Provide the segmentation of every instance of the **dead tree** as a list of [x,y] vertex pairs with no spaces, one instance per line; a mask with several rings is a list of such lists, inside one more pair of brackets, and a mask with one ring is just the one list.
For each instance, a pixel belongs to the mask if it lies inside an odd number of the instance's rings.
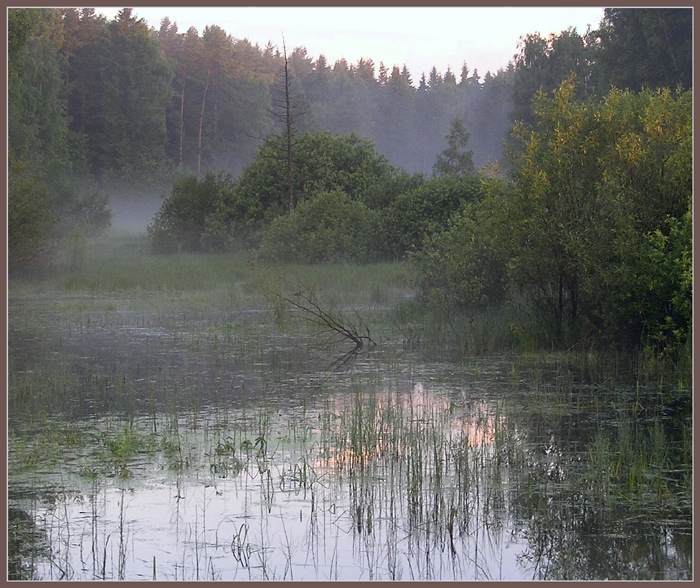
[[369,328],[356,310],[352,311],[357,319],[357,324],[349,319],[337,306],[333,306],[330,310],[323,307],[313,291],[297,291],[291,296],[280,295],[281,299],[300,312],[300,317],[324,329],[318,334],[336,334],[341,338],[337,341],[348,340],[354,343],[355,347],[351,352],[356,353],[363,349],[365,344],[372,346],[376,345],[369,332]]
[[291,85],[293,78],[290,72],[289,61],[286,51],[286,45],[283,38],[283,65],[281,82],[272,85],[273,95],[271,103],[273,108],[268,111],[280,122],[284,125],[285,141],[286,178],[287,182],[287,193],[290,213],[294,208],[293,179],[293,155],[295,124],[297,118],[306,114],[298,109],[297,104],[299,96],[292,95]]

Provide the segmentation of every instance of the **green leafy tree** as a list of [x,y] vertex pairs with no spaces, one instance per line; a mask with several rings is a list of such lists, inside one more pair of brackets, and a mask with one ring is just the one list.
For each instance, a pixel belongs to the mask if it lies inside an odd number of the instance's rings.
[[[600,141],[606,146],[598,152],[600,182],[597,190],[604,201],[617,202],[624,213],[618,216],[616,247],[609,249],[617,254],[615,272],[601,264],[593,269],[590,289],[596,310],[592,320],[608,337],[633,346],[658,336],[661,325],[670,315],[676,331],[690,328],[690,322],[683,323],[684,311],[672,312],[668,310],[679,302],[679,290],[685,291],[685,301],[679,307],[688,307],[692,294],[679,278],[682,259],[689,259],[693,241],[687,227],[692,199],[692,93],[688,91],[673,92],[665,90],[646,90],[638,94],[613,90],[599,109],[598,116]],[[659,252],[675,252],[679,265],[675,266]],[[677,342],[682,338],[668,338],[669,354]]]
[[623,211],[619,200],[606,200],[598,197],[597,149],[606,147],[592,142],[589,133],[595,133],[596,123],[590,106],[574,101],[574,81],[573,77],[560,85],[551,98],[540,92],[534,106],[538,122],[533,131],[523,124],[516,125],[516,135],[522,141],[524,152],[513,165],[518,189],[509,209],[510,215],[505,243],[510,246],[509,275],[515,287],[529,303],[537,321],[542,342],[570,343],[578,338],[582,305],[586,304],[582,282],[586,279],[585,264],[590,260],[599,260],[610,249],[611,223],[617,223]]
[[154,250],[159,253],[171,253],[185,251],[198,251],[204,248],[203,240],[207,227],[207,217],[216,211],[218,202],[229,198],[234,186],[233,180],[228,175],[221,173],[217,175],[208,171],[201,180],[194,176],[186,176],[175,183],[170,194],[164,201],[154,220],[147,228]]
[[130,8],[121,11],[114,20],[107,24],[88,13],[83,15],[84,26],[88,29],[85,43],[70,59],[73,83],[69,112],[75,129],[86,134],[88,159],[93,173],[107,178],[130,177],[135,182],[162,173],[167,166],[165,152],[167,138],[165,122],[165,108],[173,96],[170,84],[173,74],[170,64],[165,58],[156,39],[144,21],[133,16]]
[[104,131],[105,104],[101,103],[99,97],[104,96],[104,84],[103,75],[106,65],[107,24],[105,18],[96,16],[94,9],[85,8],[81,10],[74,9],[64,12],[64,20],[67,28],[63,51],[68,60],[69,92],[67,98],[67,112],[69,116],[71,130],[85,137],[87,161],[92,171],[98,173],[102,171],[98,162],[98,155]]
[[[376,153],[372,143],[353,134],[346,136],[332,136],[329,132],[306,133],[297,139],[293,152],[292,171],[293,190],[297,204],[317,193],[341,190],[353,199],[363,201],[370,207],[376,183],[392,176],[394,169],[383,156]],[[256,160],[243,171],[237,185],[234,200],[230,204],[230,222],[240,227],[251,229],[267,219],[271,219],[288,211],[287,170],[287,160],[279,155],[285,153],[286,138],[282,135],[276,135],[269,138],[259,152]]]
[[10,8],[8,11],[8,42],[7,47],[10,67],[12,70],[12,59],[16,57],[26,45],[32,35],[39,27],[42,21],[42,12],[38,9]]
[[598,47],[597,66],[600,70],[600,92],[607,93],[611,86],[638,91],[644,88],[674,88],[679,85],[686,89],[692,88],[692,65],[693,13],[691,8],[606,8],[599,30],[595,32]]
[[690,359],[692,351],[692,305],[693,275],[692,214],[690,210],[680,219],[669,217],[664,227],[657,229],[649,235],[641,251],[641,270],[638,274],[637,291],[641,294],[637,299],[636,309],[637,314],[644,317],[644,331],[649,345],[661,356],[670,356],[676,359],[683,353]]
[[[81,155],[77,144],[78,138],[70,135],[66,113],[64,73],[66,66],[65,60],[58,52],[55,44],[42,34],[45,12],[29,9],[34,18],[39,17],[35,35],[30,39],[25,39],[25,45],[22,50],[17,49],[9,57],[8,64],[10,71],[8,87],[8,144],[10,156],[17,161],[26,161],[40,173],[61,169],[68,172],[79,166]],[[24,20],[19,17],[24,9],[14,9],[11,13],[14,19]]]
[[534,124],[537,118],[533,111],[533,101],[538,92],[551,92],[572,75],[575,74],[580,83],[576,86],[576,98],[585,98],[592,85],[587,82],[592,75],[593,48],[591,42],[580,36],[575,29],[570,28],[557,35],[552,34],[547,38],[542,37],[539,33],[526,35],[519,43],[519,52],[515,57],[515,68],[513,84],[513,120]]
[[[8,194],[10,259],[13,269],[33,264],[54,251],[78,225],[86,238],[109,226],[110,214],[106,207],[106,199],[98,194],[86,173],[84,142],[81,135],[70,130],[66,109],[66,93],[67,61],[61,50],[67,43],[65,27],[58,10],[30,10],[33,33],[22,35],[24,46],[14,49],[9,59],[11,74],[8,78],[8,142],[10,178]],[[11,17],[26,25],[20,8]]]
[[47,185],[39,180],[26,168],[26,164],[12,163],[9,168],[8,179],[8,262],[10,273],[36,264],[50,252],[51,243],[50,232],[55,224],[55,218],[50,206]]
[[444,229],[428,235],[423,247],[411,257],[417,269],[417,281],[423,297],[431,308],[438,309],[448,316],[457,311],[472,317],[477,313],[498,309],[505,299],[507,280],[505,250],[499,246],[499,229],[496,225],[500,222],[503,203],[500,198],[491,197],[479,202],[469,202],[452,216]]
[[667,217],[680,219],[688,209],[691,196],[690,129],[691,113],[689,93],[647,92],[638,95],[614,90],[603,102],[574,100],[574,78],[570,78],[550,98],[541,92],[534,105],[538,123],[532,131],[522,124],[515,129],[523,144],[522,154],[512,163],[517,188],[508,208],[509,220],[502,241],[509,249],[509,278],[536,317],[542,341],[568,345],[588,336],[613,339],[631,346],[640,345],[644,330],[653,330],[649,319],[657,312],[644,302],[630,315],[636,294],[632,290],[642,262],[638,254],[651,235],[664,228]]
[[479,201],[484,196],[479,178],[475,175],[447,175],[434,177],[411,190],[400,194],[385,210],[383,229],[385,234],[387,253],[393,257],[403,258],[409,252],[421,249],[425,241],[431,234],[445,230],[451,217],[466,204]]

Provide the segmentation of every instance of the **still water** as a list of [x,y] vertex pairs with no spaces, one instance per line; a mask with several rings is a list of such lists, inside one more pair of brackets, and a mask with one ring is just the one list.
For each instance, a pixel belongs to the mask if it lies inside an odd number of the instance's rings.
[[281,328],[269,310],[185,303],[138,302],[95,296],[38,295],[10,300],[9,343],[10,387],[8,444],[11,577],[45,580],[531,580],[554,579],[691,579],[692,571],[690,471],[678,457],[689,451],[690,416],[661,406],[659,388],[582,359],[530,362],[508,355],[450,360],[451,351],[408,347],[387,327],[378,346],[338,363],[343,347],[323,345],[313,333]]

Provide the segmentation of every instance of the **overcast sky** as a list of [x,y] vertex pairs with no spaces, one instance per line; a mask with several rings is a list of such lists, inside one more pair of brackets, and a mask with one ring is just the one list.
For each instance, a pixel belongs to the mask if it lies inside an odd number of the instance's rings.
[[[582,35],[588,27],[597,28],[603,16],[603,8],[583,7],[347,7],[134,7],[134,14],[156,29],[165,15],[184,33],[193,25],[201,34],[206,26],[216,24],[237,39],[245,38],[264,47],[268,41],[281,47],[283,33],[289,53],[294,47],[303,46],[314,60],[323,53],[331,65],[343,57],[350,63],[356,63],[362,57],[372,59],[377,67],[381,61],[391,70],[393,65],[407,65],[415,83],[434,66],[443,74],[449,65],[458,78],[464,61],[472,72],[476,68],[480,75],[506,67],[516,53],[519,38],[529,33],[539,33],[545,36],[573,27]],[[110,19],[122,8],[96,8]]]

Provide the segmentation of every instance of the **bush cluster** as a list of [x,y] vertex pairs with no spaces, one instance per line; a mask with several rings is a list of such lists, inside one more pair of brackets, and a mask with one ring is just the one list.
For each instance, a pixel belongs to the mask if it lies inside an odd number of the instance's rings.
[[187,251],[201,251],[208,248],[204,238],[208,220],[216,211],[219,203],[225,199],[235,187],[230,175],[221,173],[217,175],[208,171],[201,181],[195,176],[187,176],[175,182],[170,195],[165,199],[152,224],[146,228],[151,239],[154,251],[160,253],[169,253]]
[[191,175],[176,182],[148,230],[155,251],[162,253],[184,251],[222,251],[237,247],[259,250],[262,258],[308,263],[326,261],[358,262],[402,258],[435,231],[446,227],[450,217],[460,204],[480,199],[480,183],[475,174],[444,176],[427,179],[419,174],[412,176],[391,166],[370,142],[355,135],[333,136],[326,131],[295,136],[292,154],[292,211],[290,207],[284,136],[273,136],[262,146],[255,161],[234,182],[229,175],[208,173],[201,180]]
[[261,259],[309,264],[327,262],[343,262],[364,263],[379,259],[382,253],[380,240],[381,232],[377,213],[359,201],[353,200],[342,190],[336,190],[332,192],[322,192],[303,202],[289,215],[280,216],[273,220],[263,239],[259,252]]

